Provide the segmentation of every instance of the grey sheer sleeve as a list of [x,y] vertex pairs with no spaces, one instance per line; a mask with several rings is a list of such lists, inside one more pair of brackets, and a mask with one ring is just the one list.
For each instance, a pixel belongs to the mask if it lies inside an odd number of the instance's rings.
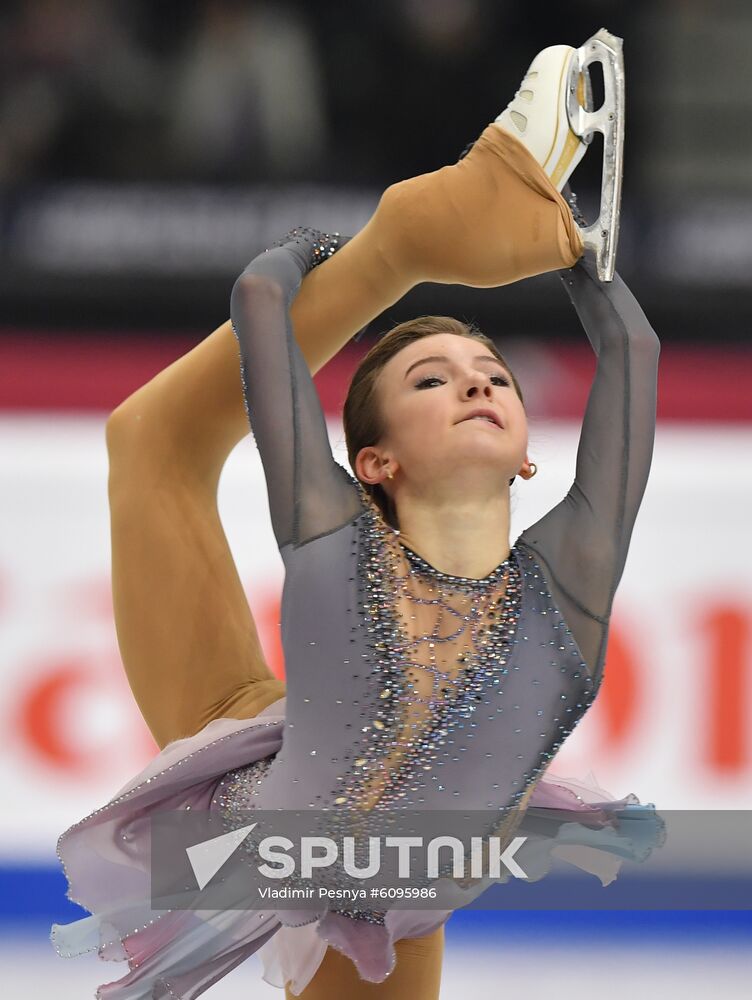
[[597,357],[596,373],[589,395],[578,447],[575,480],[563,500],[519,537],[538,555],[554,597],[595,680],[600,681],[613,598],[624,568],[630,539],[649,473],[655,432],[659,340],[636,300],[618,275],[608,284],[599,282],[591,261],[581,261],[560,276]]
[[293,230],[281,243],[257,256],[235,282],[231,297],[231,321],[239,347],[242,382],[246,409],[264,468],[272,523],[278,546],[299,545],[341,527],[362,512],[362,502],[354,480],[333,458],[321,405],[310,373],[294,337],[288,310],[303,278],[311,267],[330,256],[344,241],[311,229]]

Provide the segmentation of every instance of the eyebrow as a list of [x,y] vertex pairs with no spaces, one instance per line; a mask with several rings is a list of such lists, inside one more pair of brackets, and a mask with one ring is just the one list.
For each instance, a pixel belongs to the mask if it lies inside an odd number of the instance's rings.
[[[449,358],[443,355],[427,356],[411,364],[404,375],[405,379],[415,367],[426,362],[450,362]],[[499,359],[491,355],[480,355],[473,358],[474,362],[487,361],[491,361],[503,368],[506,372],[507,370]]]

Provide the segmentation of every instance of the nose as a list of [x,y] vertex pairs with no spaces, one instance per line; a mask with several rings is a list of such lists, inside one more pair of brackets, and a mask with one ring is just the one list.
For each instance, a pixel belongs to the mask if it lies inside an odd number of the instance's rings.
[[490,399],[492,395],[492,385],[489,376],[475,372],[467,376],[464,391],[467,398],[472,398],[480,394]]

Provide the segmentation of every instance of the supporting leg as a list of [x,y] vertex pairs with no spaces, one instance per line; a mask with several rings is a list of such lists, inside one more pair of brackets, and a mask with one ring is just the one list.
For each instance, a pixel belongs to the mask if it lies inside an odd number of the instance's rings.
[[328,948],[320,967],[307,987],[298,996],[286,988],[285,993],[286,1000],[334,1000],[339,997],[353,1000],[438,1000],[445,939],[443,925],[434,932],[419,938],[405,938],[394,943],[397,958],[395,969],[383,983],[370,983],[360,978],[354,964],[349,958],[333,948]]

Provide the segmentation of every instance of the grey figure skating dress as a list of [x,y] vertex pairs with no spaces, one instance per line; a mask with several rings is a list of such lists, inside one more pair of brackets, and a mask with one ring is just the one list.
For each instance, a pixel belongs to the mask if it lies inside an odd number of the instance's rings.
[[[519,536],[505,561],[481,581],[441,573],[404,545],[357,481],[333,459],[320,402],[290,325],[288,308],[306,271],[338,249],[339,239],[300,229],[251,262],[233,290],[232,319],[239,346],[246,404],[265,472],[272,523],[286,571],[281,615],[288,695],[251,720],[217,719],[192,738],[173,742],[114,799],[62,835],[58,850],[75,898],[94,914],[78,923],[53,927],[53,940],[61,955],[97,948],[103,958],[128,959],[131,972],[100,993],[111,1000],[166,994],[191,999],[260,948],[269,981],[301,990],[312,977],[328,943],[349,954],[366,980],[383,981],[394,966],[394,940],[429,933],[452,912],[398,909],[237,911],[229,923],[172,911],[149,912],[145,866],[134,850],[150,812],[161,807],[218,809],[228,823],[248,809],[462,809],[509,815],[519,805],[597,809],[609,823],[635,796],[616,800],[600,789],[544,777],[548,764],[592,703],[601,682],[612,603],[648,474],[654,441],[658,339],[623,281],[600,284],[588,262],[560,275],[598,359],[585,415],[572,487],[561,502]],[[650,845],[621,843],[621,856],[643,857]],[[659,839],[658,822],[650,825],[647,841]],[[123,866],[133,873],[124,891]]]

